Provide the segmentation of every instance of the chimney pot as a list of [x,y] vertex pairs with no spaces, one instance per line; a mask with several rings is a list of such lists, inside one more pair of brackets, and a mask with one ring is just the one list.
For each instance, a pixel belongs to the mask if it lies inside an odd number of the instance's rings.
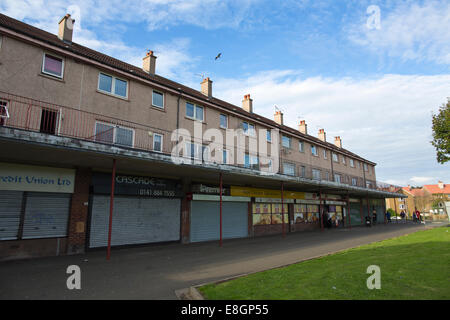
[[334,144],[339,148],[342,148],[342,141],[340,137],[341,136],[337,136],[336,135],[335,140]]
[[305,121],[306,120],[301,120],[299,124],[299,131],[304,134],[307,134],[307,125]]
[[250,94],[246,94],[245,96],[244,94],[244,100],[242,102],[242,108],[246,111],[250,113],[253,113],[253,101],[250,97]]
[[76,20],[72,19],[70,14],[66,14],[60,21],[59,23],[58,36],[59,39],[68,42],[72,42],[73,30],[74,25],[75,21]]
[[146,72],[150,74],[155,74],[156,68],[156,60],[157,58],[152,50],[148,50],[146,55],[143,59],[143,67],[142,69]]
[[319,129],[319,131],[318,138],[322,141],[326,142],[326,134],[324,130],[325,129]]

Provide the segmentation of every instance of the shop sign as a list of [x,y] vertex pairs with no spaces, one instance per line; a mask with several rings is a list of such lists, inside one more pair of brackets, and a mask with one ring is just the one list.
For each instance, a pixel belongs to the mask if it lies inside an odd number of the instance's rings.
[[[255,198],[255,202],[258,203],[282,203],[281,198]],[[286,203],[294,203],[295,200],[293,199],[284,199],[283,202]]]
[[[200,194],[209,194],[220,195],[220,187],[218,186],[210,186],[202,184],[194,184],[191,189],[193,193]],[[226,187],[222,187],[222,195],[230,195],[230,189]]]
[[[197,194],[196,194],[192,194],[192,200],[201,201],[214,201],[219,202],[220,200],[220,195]],[[252,198],[246,197],[240,197],[226,196],[222,196],[222,201],[225,202],[250,202]]]
[[[114,194],[119,195],[129,195],[147,197],[182,197],[184,194],[180,183],[174,180],[169,180],[143,176],[134,176],[117,174],[115,180],[115,190]],[[93,191],[97,194],[110,194],[111,190],[111,174],[103,173],[94,173],[92,179]]]
[[320,200],[296,200],[296,203],[309,204],[320,204]]
[[319,198],[319,194],[315,193],[305,193],[305,197],[304,198],[308,200],[318,200]]
[[328,205],[345,205],[348,203],[341,201],[331,201],[327,200],[326,203]]
[[75,170],[40,166],[34,166],[6,163],[0,163],[0,190],[28,191],[37,192],[74,193],[75,175]]
[[[257,197],[260,198],[281,198],[281,190],[266,189],[262,189],[249,187],[231,186],[231,196]],[[288,199],[305,199],[305,196],[304,192],[299,192],[284,190],[283,198]]]

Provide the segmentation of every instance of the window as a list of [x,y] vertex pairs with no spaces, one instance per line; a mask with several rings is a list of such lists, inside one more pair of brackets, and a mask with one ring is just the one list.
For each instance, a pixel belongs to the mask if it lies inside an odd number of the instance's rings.
[[153,150],[158,152],[162,152],[163,138],[163,136],[155,133],[153,137]]
[[266,131],[267,133],[266,132],[267,142],[271,142],[272,141],[271,136],[271,131],[269,130]]
[[366,163],[363,164],[364,168],[364,171],[368,171],[368,167]]
[[244,167],[254,169],[258,169],[259,167],[259,160],[257,156],[249,155],[250,154],[245,154],[244,159]]
[[341,183],[341,175],[337,174],[334,174],[334,181],[338,183]]
[[186,117],[196,120],[201,121],[203,121],[204,117],[203,112],[203,107],[187,102],[186,103]]
[[226,129],[228,128],[228,116],[223,114],[220,114],[220,127]]
[[311,145],[311,153],[316,156],[318,155],[318,151],[316,146],[315,145]]
[[254,125],[244,121],[242,125],[244,134],[254,136],[255,134],[255,127]]
[[316,169],[312,169],[312,179],[315,180],[321,180],[321,171]]
[[98,89],[99,91],[107,93],[124,98],[127,98],[127,92],[128,82],[125,80],[120,79],[103,73],[99,73]]
[[325,149],[323,149],[323,155],[324,159],[327,159],[327,150]]
[[110,124],[98,122],[96,124],[95,141],[106,143],[116,144],[119,145],[132,147],[133,145],[134,132],[132,129],[113,125],[114,124]]
[[46,109],[42,109],[41,115],[40,128],[40,132],[50,134],[56,134],[57,129],[58,117],[58,112],[54,110]]
[[352,178],[352,186],[357,186],[357,179],[356,178]]
[[200,160],[207,162],[209,159],[209,148],[208,146],[204,146],[200,144],[190,142],[186,142],[186,149],[187,153],[186,157],[193,159]]
[[152,106],[159,108],[164,109],[164,97],[163,93],[157,92],[158,91],[153,91],[152,94]]
[[325,173],[326,181],[329,181],[329,173],[327,170]]
[[346,164],[345,156],[342,156],[342,163],[345,164]]
[[46,74],[60,78],[63,78],[64,62],[65,61],[61,58],[51,55],[45,53],[43,58],[42,73]]
[[299,150],[300,152],[304,152],[304,142],[303,141],[299,141]]
[[[254,203],[252,206],[252,215],[253,225],[264,225],[279,224],[283,223],[289,223],[288,204],[284,202],[284,206],[282,208],[281,203]],[[282,215],[284,212],[284,218]]]
[[305,204],[294,204],[293,206],[294,220],[296,224],[307,223],[319,223],[320,219],[319,218],[319,205]]
[[286,136],[282,136],[282,146],[286,148],[291,148],[291,138]]
[[223,158],[222,161],[223,164],[228,164],[229,158],[229,151],[227,150],[223,150],[222,155]]
[[349,162],[351,167],[355,167],[354,160],[353,159],[349,159]]
[[332,158],[334,162],[338,162],[338,155],[334,153],[332,153]]
[[5,125],[6,121],[9,117],[8,105],[8,101],[0,99],[0,125]]
[[405,209],[405,205],[404,204],[400,204],[399,207],[401,209]]
[[295,176],[295,165],[290,163],[283,163],[283,174],[293,176]]
[[306,168],[305,166],[301,166],[300,168],[301,172],[301,177],[306,178]]

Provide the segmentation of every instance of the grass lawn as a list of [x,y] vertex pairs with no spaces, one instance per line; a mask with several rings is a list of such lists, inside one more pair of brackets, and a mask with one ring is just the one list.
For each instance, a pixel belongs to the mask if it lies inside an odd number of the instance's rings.
[[[324,257],[302,262],[285,267],[257,273],[218,284],[209,284],[198,289],[208,299],[240,299],[244,300],[257,299],[277,299],[281,300],[296,299],[450,299],[450,227],[440,227],[366,245]],[[376,265],[380,267],[381,273],[381,289],[368,290],[366,283],[367,279],[370,275],[366,273],[369,265]]]

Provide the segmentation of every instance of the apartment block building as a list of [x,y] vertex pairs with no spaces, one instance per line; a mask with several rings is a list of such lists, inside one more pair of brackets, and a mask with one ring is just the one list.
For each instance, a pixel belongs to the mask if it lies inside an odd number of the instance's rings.
[[[322,228],[321,213],[328,212],[338,227],[349,227],[363,224],[364,218],[376,212],[379,222],[384,222],[385,199],[405,196],[377,188],[375,169],[376,164],[345,149],[341,137],[335,137],[333,143],[327,141],[325,129],[320,129],[316,137],[310,134],[304,119],[294,129],[285,125],[282,112],[276,111],[272,120],[259,115],[250,94],[243,93],[242,106],[236,106],[213,96],[213,80],[205,78],[196,90],[157,75],[157,57],[149,50],[140,68],[72,42],[73,22],[69,14],[61,19],[57,36],[0,14],[0,259],[78,253],[107,246],[109,234],[113,246],[131,245],[173,241],[184,243],[310,230]],[[263,143],[269,152],[260,153]],[[219,134],[224,139],[217,144]]]

